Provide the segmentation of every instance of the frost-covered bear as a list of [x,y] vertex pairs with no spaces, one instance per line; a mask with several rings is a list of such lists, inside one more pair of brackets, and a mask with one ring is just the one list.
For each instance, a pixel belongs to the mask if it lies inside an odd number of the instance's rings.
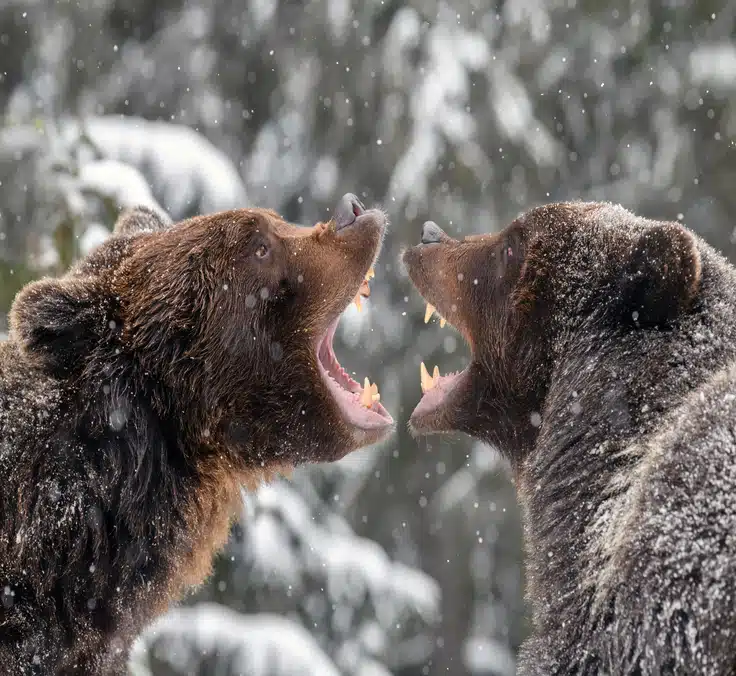
[[470,365],[461,373],[442,376],[422,368],[423,397],[410,419],[417,434],[461,430],[495,445],[510,461],[524,515],[534,632],[520,653],[520,674],[643,674],[736,675],[736,270],[709,246],[679,224],[646,220],[611,204],[567,203],[535,208],[497,234],[453,240],[431,221],[423,227],[421,243],[407,251],[404,259],[414,284],[433,308],[464,335],[473,351]]
[[62,278],[38,281],[21,290],[12,308],[10,340],[0,345],[0,670],[4,674],[122,674],[130,642],[148,621],[209,573],[213,553],[224,543],[240,500],[240,485],[252,486],[278,472],[308,461],[329,461],[385,437],[393,426],[373,384],[362,387],[348,376],[335,357],[332,342],[338,319],[350,302],[369,291],[367,283],[386,228],[383,212],[365,209],[354,196],[346,194],[330,222],[309,228],[291,226],[270,210],[246,209],[205,216],[168,226],[148,210],[123,214],[111,238]]

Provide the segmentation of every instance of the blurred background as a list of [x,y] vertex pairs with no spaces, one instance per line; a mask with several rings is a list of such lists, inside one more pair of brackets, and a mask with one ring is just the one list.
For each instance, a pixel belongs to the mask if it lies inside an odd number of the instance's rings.
[[503,676],[514,673],[516,650],[527,633],[520,518],[504,464],[492,449],[463,438],[412,440],[403,424],[419,397],[419,363],[438,364],[443,373],[463,366],[467,348],[451,329],[423,323],[424,307],[398,263],[401,248],[418,240],[420,224],[429,217],[457,235],[498,230],[525,208],[547,201],[578,198],[614,200],[646,216],[682,220],[732,259],[736,253],[736,4],[731,0],[605,0],[62,0],[0,0],[0,334],[6,327],[6,313],[19,286],[43,274],[57,274],[107,236],[120,208],[140,203],[163,207],[175,219],[234,207],[267,206],[304,225],[327,219],[339,196],[349,191],[388,210],[392,224],[369,301],[360,314],[352,307],[341,324],[337,349],[344,366],[379,383],[382,399],[400,422],[396,435],[381,447],[361,451],[334,465],[302,468],[292,478],[245,497],[242,518],[208,583],[150,629],[135,646],[134,674],[416,676],[430,674]]

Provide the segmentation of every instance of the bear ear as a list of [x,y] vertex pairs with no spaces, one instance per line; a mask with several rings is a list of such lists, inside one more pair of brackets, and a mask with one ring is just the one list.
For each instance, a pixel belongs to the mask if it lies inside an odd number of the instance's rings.
[[624,319],[638,326],[661,326],[675,319],[690,307],[699,289],[701,278],[701,259],[694,237],[680,225],[674,223],[656,224],[639,236],[629,251],[621,283],[621,297],[623,301]]
[[125,210],[118,218],[115,224],[113,232],[116,235],[130,235],[142,232],[155,232],[166,229],[171,223],[171,219],[164,213],[145,206],[139,206],[134,208]]
[[15,298],[10,315],[10,338],[16,340],[23,351],[58,374],[67,374],[82,366],[82,359],[91,352],[105,325],[105,312],[101,292],[91,278],[44,279],[30,284],[23,288]]

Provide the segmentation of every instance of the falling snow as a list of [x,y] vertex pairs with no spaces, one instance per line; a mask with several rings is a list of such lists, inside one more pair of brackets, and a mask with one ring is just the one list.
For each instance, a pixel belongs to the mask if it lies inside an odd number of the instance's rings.
[[[347,311],[337,333],[337,351],[346,369],[379,383],[383,402],[399,422],[395,436],[380,447],[361,451],[336,464],[311,468],[247,496],[242,519],[207,584],[145,633],[137,648],[134,674],[150,676],[150,655],[157,655],[176,674],[192,673],[207,657],[251,674],[455,674],[511,676],[529,627],[524,591],[520,514],[507,466],[495,450],[466,439],[413,439],[403,424],[419,397],[419,365],[423,360],[448,373],[466,366],[469,348],[453,328],[423,323],[424,308],[398,261],[401,249],[418,241],[422,221],[432,218],[454,237],[497,230],[534,203],[577,198],[611,200],[638,212],[686,223],[732,260],[736,259],[735,172],[736,21],[730,0],[701,3],[583,3],[565,0],[406,2],[314,0],[304,12],[285,0],[175,0],[166,12],[147,0],[48,3],[8,0],[0,11],[0,338],[5,340],[9,305],[20,286],[37,276],[56,274],[106,239],[119,209],[141,203],[179,220],[201,213],[254,205],[272,207],[297,224],[329,220],[331,205],[347,190],[387,210],[391,223],[368,302]],[[59,394],[51,383],[32,392],[34,407],[22,401],[0,402],[0,422],[12,409],[17,425],[34,417],[33,410],[52,408]],[[114,429],[124,424],[130,412],[120,407],[105,421]],[[585,414],[585,401],[572,397],[566,416]],[[258,288],[242,302],[251,310],[265,297]],[[609,527],[609,511],[596,515],[600,531]],[[478,279],[458,279],[457,283],[477,292]],[[285,358],[283,345],[271,346],[274,361]],[[692,337],[705,350],[713,336]],[[530,423],[544,425],[539,411]]]

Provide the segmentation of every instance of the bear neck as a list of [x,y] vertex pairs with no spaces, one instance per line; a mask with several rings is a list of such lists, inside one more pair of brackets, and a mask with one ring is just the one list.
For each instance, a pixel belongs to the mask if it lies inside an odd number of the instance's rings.
[[701,387],[736,357],[736,313],[731,303],[723,302],[736,280],[733,269],[705,246],[702,287],[698,305],[672,327],[640,330],[611,325],[606,328],[592,317],[556,351],[543,408],[542,423],[535,444],[514,474],[523,515],[527,552],[528,592],[537,628],[553,634],[564,626],[559,638],[572,641],[580,638],[571,627],[582,627],[593,611],[597,573],[607,565],[600,548],[602,534],[616,531],[622,499],[631,488],[631,470],[648,456],[647,443],[692,391]]
[[[127,550],[119,559],[136,561],[143,580],[152,585],[151,600],[177,598],[189,586],[199,584],[209,573],[214,555],[226,542],[231,521],[241,505],[241,485],[252,488],[265,478],[265,473],[248,471],[233,448],[218,443],[216,435],[209,431],[216,428],[215,411],[207,411],[201,402],[207,400],[201,392],[174,391],[133,360],[111,360],[107,367],[96,372],[91,368],[80,380],[62,385],[62,409],[81,412],[77,417],[67,419],[55,433],[65,435],[84,453],[97,459],[89,461],[98,467],[97,481],[102,487],[107,505],[106,521],[117,524],[112,533],[123,534],[116,546]],[[109,570],[109,576],[112,581],[119,571]]]
[[[0,465],[25,471],[8,470],[4,498],[0,498],[0,511],[22,510],[34,536],[12,531],[4,547],[0,544],[0,583],[17,591],[11,622],[43,599],[59,599],[60,606],[50,608],[65,623],[72,610],[93,602],[95,622],[114,629],[115,636],[127,643],[189,586],[201,583],[210,572],[214,554],[226,544],[232,519],[242,507],[241,486],[251,487],[270,478],[269,469],[251,470],[242,466],[232,448],[218,445],[214,437],[207,443],[199,438],[204,408],[191,405],[201,393],[191,393],[186,405],[176,405],[181,393],[172,392],[129,358],[101,350],[70,378],[58,378],[36,363],[11,340],[0,344]],[[75,566],[62,566],[59,562],[75,560]]]

